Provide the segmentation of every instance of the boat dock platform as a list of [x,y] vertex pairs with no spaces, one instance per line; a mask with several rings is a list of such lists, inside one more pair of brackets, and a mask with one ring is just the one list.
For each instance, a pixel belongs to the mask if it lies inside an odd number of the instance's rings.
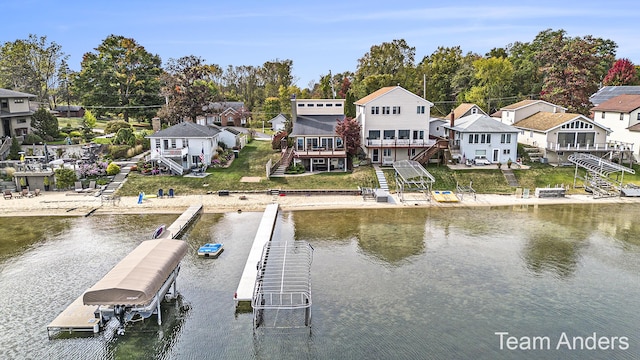
[[279,208],[278,204],[267,205],[255,236],[254,241],[246,262],[238,287],[234,295],[234,299],[237,307],[239,302],[251,302],[253,298],[255,284],[258,273],[258,268],[261,261],[264,248],[267,243],[271,240]]
[[203,206],[202,204],[196,204],[192,205],[183,213],[169,226],[165,230],[158,238],[163,239],[177,239],[183,235],[186,230],[193,222],[197,217],[202,212]]
[[51,337],[51,333],[54,332],[66,331],[73,332],[89,332],[98,333],[100,329],[100,319],[96,316],[99,306],[97,305],[83,305],[83,294],[76,299],[72,304],[68,306],[66,310],[56,317],[47,327],[47,332],[50,339]]
[[[50,339],[53,333],[65,331],[70,332],[92,332],[96,333],[100,331],[100,305],[84,305],[84,301],[85,291],[47,326],[47,332]],[[168,227],[166,229],[158,239],[178,239],[197,218],[203,210],[203,204],[197,204],[191,206]]]

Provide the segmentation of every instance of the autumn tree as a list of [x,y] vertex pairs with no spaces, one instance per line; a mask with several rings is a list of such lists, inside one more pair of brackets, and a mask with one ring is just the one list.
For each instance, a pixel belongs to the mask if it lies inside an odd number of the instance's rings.
[[81,69],[73,81],[74,91],[82,95],[83,105],[94,106],[95,116],[102,116],[110,109],[115,113],[121,113],[126,122],[132,116],[149,120],[154,116],[159,106],[164,103],[164,99],[160,96],[160,77],[162,73],[160,56],[149,53],[133,39],[115,35],[110,35],[92,52],[85,53],[81,65]]
[[347,155],[347,169],[351,170],[353,167],[353,157],[356,156],[361,146],[361,125],[355,118],[346,117],[342,120],[339,120],[335,129],[336,134],[343,139]]
[[219,90],[215,84],[213,77],[220,72],[219,66],[214,64],[206,64],[204,59],[191,55],[176,59],[170,59],[166,68],[167,73],[164,77],[164,86],[162,91],[166,96],[168,100],[164,108],[168,112],[162,116],[165,116],[168,123],[173,124],[177,123],[185,119],[189,119],[194,123],[197,117],[205,114],[208,109],[208,105],[212,102],[216,102],[221,100]]
[[48,42],[46,36],[37,36],[31,33],[27,39],[20,39],[13,42],[5,42],[0,47],[0,87],[35,94],[38,102],[47,103],[51,109],[50,97],[53,93],[57,83],[56,77],[58,68],[63,60],[69,57],[63,53],[61,46],[54,42]]
[[616,45],[613,41],[600,39],[589,36],[572,38],[567,36],[564,30],[554,31],[548,30],[540,33],[537,38],[540,43],[540,51],[535,55],[540,63],[543,76],[542,99],[566,107],[571,111],[585,114],[589,113],[590,106],[589,96],[596,92],[607,71],[614,61]]
[[611,86],[634,85],[638,84],[638,79],[637,75],[636,68],[633,64],[629,59],[624,58],[616,61],[612,67],[609,70],[603,81],[603,86]]

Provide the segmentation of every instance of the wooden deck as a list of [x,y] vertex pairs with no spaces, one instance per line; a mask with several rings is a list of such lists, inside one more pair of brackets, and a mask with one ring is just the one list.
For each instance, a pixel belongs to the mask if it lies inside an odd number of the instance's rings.
[[50,338],[51,336],[51,332],[65,331],[72,332],[90,332],[97,333],[100,329],[100,319],[96,317],[95,313],[98,309],[98,305],[83,305],[83,293],[72,303],[47,326],[47,331]]
[[261,260],[264,247],[271,239],[275,224],[279,208],[278,204],[269,204],[265,209],[252,246],[248,257],[237,289],[234,298],[237,307],[239,302],[251,302],[253,298],[254,288],[257,276],[258,269],[257,265]]
[[160,236],[159,238],[165,238],[178,239],[186,230],[189,226],[196,218],[201,212],[203,208],[203,204],[197,204],[191,206],[183,213],[169,226],[165,230]]

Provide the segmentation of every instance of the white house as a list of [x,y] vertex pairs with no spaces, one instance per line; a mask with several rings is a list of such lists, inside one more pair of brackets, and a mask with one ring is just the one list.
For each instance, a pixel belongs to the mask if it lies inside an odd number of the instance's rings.
[[285,123],[287,122],[287,118],[282,114],[278,114],[278,115],[267,122],[271,124],[271,129],[276,133],[285,129]]
[[429,140],[430,110],[433,104],[422,98],[399,86],[382,88],[355,102],[356,110],[356,118],[362,126],[361,141],[362,147],[368,158],[374,163],[385,165],[390,165],[399,160],[411,160],[422,152],[435,144],[435,140]]
[[235,147],[242,148],[246,145],[247,141],[246,134],[233,127],[225,127],[221,128],[214,125],[209,126],[220,131],[218,135],[219,143],[224,143],[227,148],[233,148]]
[[568,109],[542,100],[524,100],[519,102],[512,104],[502,108],[497,112],[491,115],[492,117],[500,119],[503,123],[511,125],[523,119],[540,112],[553,113],[564,113]]
[[219,135],[220,130],[210,127],[189,122],[182,122],[148,136],[151,143],[150,159],[160,162],[169,167],[173,173],[182,174],[187,170],[204,165],[210,165],[212,157],[218,148]]
[[473,160],[487,160],[491,163],[507,163],[509,160],[516,161],[517,153],[517,140],[519,130],[509,125],[500,122],[490,117],[483,112],[481,113],[476,112],[475,114],[464,116],[454,120],[454,127],[449,124],[443,126],[453,133],[453,135],[458,146],[462,159]]
[[594,119],[611,129],[611,133],[608,139],[623,144],[629,148],[636,160],[640,160],[639,146],[635,145],[640,143],[640,94],[635,95],[619,95],[603,102],[591,109],[594,115]]

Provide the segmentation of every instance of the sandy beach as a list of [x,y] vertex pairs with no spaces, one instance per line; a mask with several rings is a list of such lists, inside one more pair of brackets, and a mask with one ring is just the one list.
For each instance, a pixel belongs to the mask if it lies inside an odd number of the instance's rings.
[[39,196],[7,199],[0,202],[0,216],[84,216],[90,214],[132,214],[155,213],[180,213],[193,204],[202,204],[205,213],[217,213],[237,211],[263,211],[266,206],[277,202],[282,210],[305,210],[338,208],[355,209],[411,207],[470,207],[537,205],[599,203],[618,203],[623,204],[640,203],[640,198],[630,197],[618,197],[594,199],[590,194],[578,195],[568,195],[562,198],[519,198],[514,195],[502,195],[480,194],[475,197],[466,194],[460,202],[448,202],[426,201],[425,197],[415,194],[407,194],[403,203],[396,194],[391,194],[388,202],[377,202],[370,199],[366,200],[359,196],[341,195],[277,196],[254,193],[241,194],[231,193],[228,197],[215,194],[191,195],[160,198],[153,197],[145,199],[139,205],[137,197],[122,197],[117,201],[105,201],[102,197],[91,194],[79,194],[72,192],[47,192]]

